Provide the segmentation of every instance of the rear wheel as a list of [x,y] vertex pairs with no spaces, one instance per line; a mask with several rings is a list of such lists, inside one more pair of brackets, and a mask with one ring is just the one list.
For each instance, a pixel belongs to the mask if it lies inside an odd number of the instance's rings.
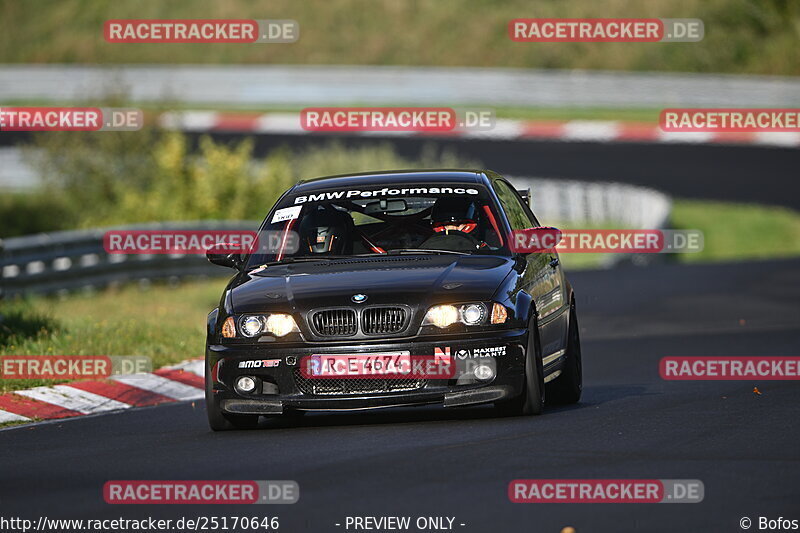
[[548,400],[558,404],[573,404],[579,402],[582,394],[582,360],[578,319],[575,304],[573,299],[570,308],[567,343],[564,366],[559,377],[547,384],[547,394]]
[[537,415],[542,413],[544,405],[544,385],[537,323],[534,317],[529,327],[525,363],[525,378],[523,384],[523,392],[517,397],[507,401],[498,403],[497,408],[504,416]]
[[223,413],[220,406],[213,393],[211,379],[206,369],[205,384],[205,401],[208,420],[210,428],[215,431],[221,431],[239,429],[251,429],[257,427],[259,415],[234,415]]

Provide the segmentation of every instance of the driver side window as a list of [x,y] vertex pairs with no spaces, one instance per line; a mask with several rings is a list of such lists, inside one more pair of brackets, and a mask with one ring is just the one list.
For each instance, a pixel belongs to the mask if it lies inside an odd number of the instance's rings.
[[538,222],[529,215],[515,191],[505,182],[497,179],[493,184],[495,191],[508,218],[512,230],[519,230],[539,226]]

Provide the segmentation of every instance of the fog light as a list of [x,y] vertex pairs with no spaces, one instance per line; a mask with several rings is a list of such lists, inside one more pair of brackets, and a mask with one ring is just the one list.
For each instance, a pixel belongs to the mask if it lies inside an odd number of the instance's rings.
[[241,392],[245,393],[249,393],[253,392],[256,388],[256,383],[255,379],[249,376],[242,376],[236,379],[236,389]]
[[476,378],[480,380],[485,381],[492,379],[494,376],[494,370],[490,366],[484,365],[480,365],[475,368],[473,372]]

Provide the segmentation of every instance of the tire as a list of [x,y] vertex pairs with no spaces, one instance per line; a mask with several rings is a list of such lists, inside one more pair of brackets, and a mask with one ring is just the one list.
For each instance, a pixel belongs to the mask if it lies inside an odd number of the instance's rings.
[[541,358],[541,352],[536,319],[534,318],[529,328],[525,364],[525,375],[522,393],[515,398],[504,402],[498,402],[497,407],[501,414],[507,416],[529,416],[542,414],[544,405],[545,395]]
[[206,370],[205,383],[205,401],[208,420],[210,428],[214,431],[223,431],[239,429],[252,429],[258,426],[259,415],[233,415],[223,413],[217,401],[214,397],[212,390],[211,378]]
[[579,325],[574,299],[570,307],[566,354],[564,366],[562,373],[559,377],[547,384],[547,398],[554,403],[563,405],[579,403],[582,392],[582,359],[580,342]]

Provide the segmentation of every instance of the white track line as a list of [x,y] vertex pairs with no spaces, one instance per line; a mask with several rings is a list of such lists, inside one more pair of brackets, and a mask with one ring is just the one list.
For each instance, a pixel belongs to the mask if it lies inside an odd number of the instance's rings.
[[562,137],[564,140],[581,141],[613,141],[619,134],[619,123],[615,121],[594,121],[574,120],[565,123]]
[[188,131],[208,131],[216,125],[219,114],[212,111],[191,111],[183,113],[177,112],[169,112],[162,114],[159,118],[159,124],[163,127],[169,129],[182,129]]
[[12,422],[15,421],[29,421],[30,419],[26,417],[12,413],[6,411],[0,410],[0,423]]
[[800,144],[800,133],[794,132],[757,132],[754,136],[754,142],[758,144],[778,146],[796,146]]
[[303,133],[307,133],[302,127],[300,113],[268,113],[259,117],[252,133],[287,133],[292,134]]
[[131,374],[111,377],[115,380],[125,384],[159,394],[179,401],[188,400],[196,400],[204,397],[204,391],[198,388],[165,378],[161,376],[153,374]]
[[48,403],[85,414],[130,408],[131,405],[96,394],[64,385],[57,385],[53,387],[36,387],[32,389],[17,391],[15,393],[40,401]]
[[708,143],[712,141],[714,137],[713,133],[709,132],[698,132],[694,131],[680,132],[668,132],[660,131],[658,135],[658,139],[660,142],[671,143]]

